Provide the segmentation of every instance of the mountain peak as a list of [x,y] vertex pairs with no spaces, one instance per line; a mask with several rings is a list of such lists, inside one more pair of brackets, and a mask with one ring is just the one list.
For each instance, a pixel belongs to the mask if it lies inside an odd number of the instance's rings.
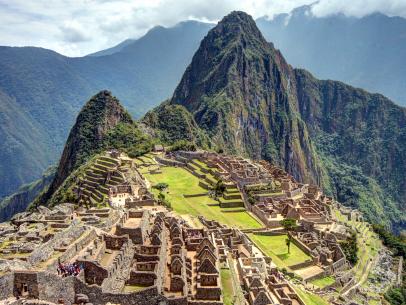
[[213,30],[213,33],[227,37],[237,37],[240,39],[244,38],[244,40],[249,41],[250,39],[261,40],[262,43],[265,43],[266,41],[259,30],[253,18],[248,14],[244,12],[240,11],[233,11],[222,19],[218,24]]
[[255,24],[255,22],[253,18],[248,14],[242,11],[232,11],[232,12],[225,16],[223,18],[220,22],[221,23],[239,23],[237,24],[245,23],[249,24],[250,23]]
[[307,133],[297,120],[298,103],[294,94],[295,84],[292,80],[294,76],[292,70],[278,50],[265,40],[252,17],[243,12],[232,12],[221,20],[208,34],[201,43],[172,98],[171,104],[180,104],[193,114],[195,122],[207,132],[215,144],[231,153],[249,155],[256,159],[264,158],[283,166],[302,180],[309,181],[310,173],[319,172],[310,158],[304,162],[299,158],[304,155],[304,151],[311,151],[310,141],[306,136],[300,145],[295,139],[301,138],[299,134]]
[[115,127],[121,123],[129,125],[133,125],[134,123],[131,117],[121,104],[119,100],[108,90],[102,90],[91,98],[83,107],[78,116],[75,123],[70,132],[62,154],[56,174],[47,192],[41,200],[43,204],[50,198],[72,171],[85,162],[92,155],[100,151],[105,145],[105,141],[109,134]]

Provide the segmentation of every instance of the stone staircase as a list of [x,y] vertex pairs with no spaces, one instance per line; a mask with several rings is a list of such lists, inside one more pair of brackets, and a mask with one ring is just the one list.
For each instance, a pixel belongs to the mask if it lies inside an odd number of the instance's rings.
[[121,184],[125,181],[123,174],[119,171],[120,164],[120,160],[106,156],[102,156],[96,159],[96,160],[90,168],[86,170],[84,177],[80,179],[79,185],[77,191],[79,195],[79,203],[92,206],[99,206],[106,205],[109,191],[109,187]]

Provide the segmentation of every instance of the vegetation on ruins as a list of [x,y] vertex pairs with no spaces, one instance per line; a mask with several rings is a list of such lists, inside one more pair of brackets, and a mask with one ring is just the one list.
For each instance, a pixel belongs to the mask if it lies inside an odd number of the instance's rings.
[[340,242],[340,246],[343,251],[345,255],[347,260],[353,265],[357,264],[358,258],[358,251],[357,236],[355,232],[351,232],[353,233],[347,238],[347,240]]
[[172,208],[171,202],[168,200],[166,198],[165,194],[160,191],[158,195],[158,203],[166,207],[171,210]]
[[[382,225],[374,224],[373,229],[378,235],[383,242],[385,246],[389,247],[395,256],[401,256],[406,259],[406,239],[402,236],[397,236],[392,233],[383,226]],[[400,287],[393,287],[388,290],[384,295],[386,300],[392,305],[401,305],[406,304],[406,279],[404,274],[402,278],[402,283]]]
[[403,278],[403,283],[402,287],[397,287],[389,289],[384,295],[386,300],[392,305],[402,305],[406,304],[406,288],[405,281]]
[[178,140],[172,144],[168,149],[168,151],[178,151],[182,150],[187,151],[196,151],[197,147],[195,143],[193,142],[189,142],[185,140]]

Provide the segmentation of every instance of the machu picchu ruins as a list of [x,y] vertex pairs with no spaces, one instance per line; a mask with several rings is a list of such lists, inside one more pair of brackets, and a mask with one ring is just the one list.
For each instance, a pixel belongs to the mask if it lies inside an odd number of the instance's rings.
[[[358,211],[343,207],[330,197],[324,195],[317,186],[299,183],[283,170],[264,161],[258,162],[238,157],[205,151],[164,151],[163,147],[158,147],[155,152],[133,158],[117,150],[109,150],[92,158],[65,189],[73,193],[72,202],[61,202],[51,207],[40,206],[14,216],[11,221],[0,226],[0,294],[7,304],[18,304],[22,300],[30,304],[40,300],[44,304],[176,304],[205,305],[238,304],[244,305],[275,304],[306,305],[306,295],[298,292],[299,286],[329,298],[337,304],[345,304],[351,293],[356,293],[356,270],[348,261],[340,245],[349,237],[354,228],[371,234]],[[187,181],[193,181],[193,186],[179,187],[186,192],[178,195],[173,180],[157,179],[165,176],[166,171],[173,171],[174,177],[186,177]],[[205,209],[185,214],[174,199],[179,197]],[[288,232],[280,223],[285,219],[293,219],[298,225]],[[280,242],[274,246],[283,249],[284,255],[267,246],[268,241]],[[286,253],[285,242],[288,238],[292,242],[291,255]],[[313,283],[325,279],[331,279],[321,288]],[[223,223],[222,213],[231,222]]]

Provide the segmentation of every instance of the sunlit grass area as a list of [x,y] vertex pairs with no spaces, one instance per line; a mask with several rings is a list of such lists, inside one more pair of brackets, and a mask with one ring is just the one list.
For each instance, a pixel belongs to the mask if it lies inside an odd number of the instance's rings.
[[[168,184],[169,186],[165,193],[166,199],[169,200],[174,211],[180,214],[190,214],[194,216],[202,216],[210,220],[215,220],[228,226],[249,229],[262,228],[261,224],[242,208],[220,208],[218,202],[206,195],[207,191],[198,185],[199,179],[183,168],[177,167],[161,167],[162,173],[158,174],[154,174],[144,173],[144,176],[150,181],[152,185],[163,182]],[[184,195],[192,195],[195,194],[202,194],[202,196],[194,197],[184,197]],[[151,190],[157,195],[158,191],[154,189]]]
[[332,276],[328,276],[320,278],[311,281],[312,284],[320,288],[323,288],[328,286],[334,284],[335,280]]
[[288,253],[288,249],[286,243],[287,235],[270,236],[266,235],[260,235],[250,234],[251,239],[253,240],[258,247],[270,257],[271,257],[276,265],[281,268],[287,267],[304,262],[307,260],[312,259],[299,248],[292,242],[290,246],[290,254]]
[[233,303],[233,297],[234,293],[232,283],[231,273],[229,269],[221,269],[220,273],[222,286],[223,302],[226,305],[232,305]]

